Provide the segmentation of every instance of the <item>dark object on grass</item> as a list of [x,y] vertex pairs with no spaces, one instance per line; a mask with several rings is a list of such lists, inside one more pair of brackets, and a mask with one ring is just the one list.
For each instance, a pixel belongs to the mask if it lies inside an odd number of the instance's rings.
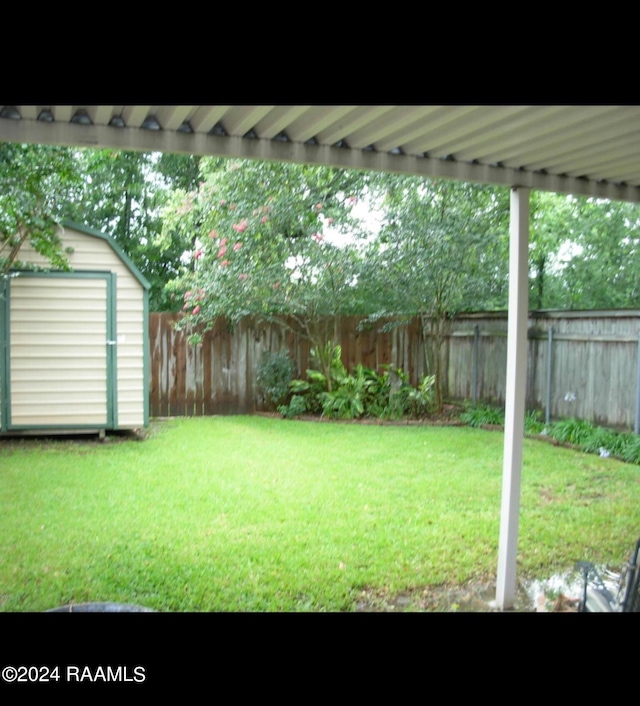
[[63,613],[70,612],[156,612],[152,609],[132,604],[108,602],[97,602],[93,603],[88,603],[72,604],[44,611],[47,612],[59,612]]

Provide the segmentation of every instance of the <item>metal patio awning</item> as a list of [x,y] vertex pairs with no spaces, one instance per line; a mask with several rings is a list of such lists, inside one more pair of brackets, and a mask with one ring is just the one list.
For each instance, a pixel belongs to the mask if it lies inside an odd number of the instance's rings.
[[503,610],[513,606],[516,584],[516,558],[524,418],[528,292],[527,285],[529,198],[531,189],[640,203],[640,106],[588,105],[406,105],[278,105],[189,105],[167,106],[131,105],[0,105],[0,141],[50,144],[262,159],[335,166],[350,169],[377,170],[511,187],[511,207],[508,348],[503,489],[498,565],[497,603]]

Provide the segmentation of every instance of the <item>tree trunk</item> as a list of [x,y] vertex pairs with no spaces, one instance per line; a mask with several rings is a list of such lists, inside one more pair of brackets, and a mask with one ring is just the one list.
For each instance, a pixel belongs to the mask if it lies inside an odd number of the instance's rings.
[[430,317],[422,315],[422,333],[425,352],[425,361],[427,373],[435,375],[434,393],[436,410],[440,412],[443,408],[446,389],[446,375],[445,346],[449,328],[448,317],[442,315]]

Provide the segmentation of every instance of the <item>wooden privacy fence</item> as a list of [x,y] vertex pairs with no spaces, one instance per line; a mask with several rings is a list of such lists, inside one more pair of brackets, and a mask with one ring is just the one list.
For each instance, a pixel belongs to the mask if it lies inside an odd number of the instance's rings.
[[[543,411],[546,419],[575,417],[603,425],[637,430],[640,408],[640,310],[612,310],[579,312],[557,311],[530,312],[528,324],[528,345],[526,407]],[[452,322],[448,343],[447,368],[448,395],[453,399],[466,399],[503,405],[505,397],[507,348],[507,313],[460,315]]]
[[[637,430],[640,404],[640,310],[596,312],[531,312],[529,319],[526,408],[542,410],[547,419],[573,416],[610,426]],[[150,404],[151,416],[182,416],[245,413],[261,410],[261,399],[255,382],[257,365],[263,352],[287,348],[296,365],[297,374],[303,377],[309,363],[309,342],[272,324],[259,324],[248,318],[232,329],[221,319],[197,347],[188,343],[189,331],[176,331],[173,326],[181,314],[150,314],[151,377]],[[460,315],[451,321],[444,345],[446,398],[456,400],[468,400],[503,405],[505,398],[507,346],[507,314],[503,312]],[[338,322],[344,363],[350,371],[359,363],[378,370],[382,364],[393,364],[408,373],[411,383],[417,385],[425,373],[425,346],[419,319],[385,332],[378,324],[360,330],[358,318],[344,317]]]
[[[212,330],[205,334],[201,345],[194,346],[189,343],[190,330],[176,331],[174,326],[182,314],[150,314],[150,350],[151,354],[150,397],[150,412],[152,416],[192,416],[218,414],[250,413],[261,409],[262,402],[255,381],[258,362],[265,351],[276,352],[286,347],[295,362],[298,376],[303,376],[309,365],[310,343],[302,337],[273,324],[257,323],[248,317],[231,329],[225,320],[218,320]],[[378,370],[382,364],[393,363],[404,368],[417,380],[423,369],[420,363],[420,322],[393,332],[381,333],[374,328],[361,331],[357,330],[359,319],[344,317],[339,324],[343,361],[349,370],[359,362]]]

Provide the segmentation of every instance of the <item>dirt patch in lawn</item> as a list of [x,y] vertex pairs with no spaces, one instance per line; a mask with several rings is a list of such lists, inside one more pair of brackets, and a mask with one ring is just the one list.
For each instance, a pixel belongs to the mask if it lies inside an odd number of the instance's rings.
[[[496,591],[495,581],[473,581],[463,585],[446,585],[401,592],[393,594],[385,591],[362,590],[356,604],[356,612],[503,612],[495,605]],[[560,593],[547,595],[543,592],[532,596],[526,587],[520,586],[517,592],[513,608],[508,612],[578,612],[578,601],[574,598]]]

